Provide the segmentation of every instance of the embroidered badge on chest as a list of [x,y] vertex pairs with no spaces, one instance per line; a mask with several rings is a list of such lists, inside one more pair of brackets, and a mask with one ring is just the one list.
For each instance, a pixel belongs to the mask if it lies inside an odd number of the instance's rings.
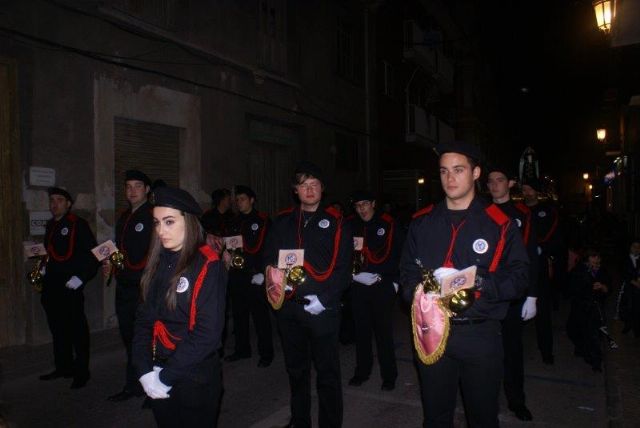
[[61,229],[60,233],[64,236],[68,235],[69,231],[70,230],[66,227],[65,227]]
[[384,236],[386,232],[384,228],[379,228],[377,231],[377,235],[380,236]]
[[187,278],[185,277],[180,277],[178,284],[176,289],[177,293],[181,293],[185,292],[188,288],[189,286],[189,282]]
[[259,229],[259,225],[257,223],[253,223],[251,226],[251,230],[255,232],[256,231]]
[[542,218],[546,217],[546,215],[547,215],[545,211],[540,211],[538,214],[538,216]]
[[330,224],[329,220],[325,219],[322,219],[318,224],[319,227],[325,229],[329,227],[330,225]]
[[142,223],[138,223],[137,225],[136,223],[135,230],[136,232],[140,232],[144,229],[144,225]]
[[487,241],[483,239],[478,239],[473,242],[472,247],[474,251],[478,254],[483,254],[487,252],[489,248],[489,245]]
[[519,219],[517,218],[515,219],[519,229],[520,228],[522,227],[522,221]]

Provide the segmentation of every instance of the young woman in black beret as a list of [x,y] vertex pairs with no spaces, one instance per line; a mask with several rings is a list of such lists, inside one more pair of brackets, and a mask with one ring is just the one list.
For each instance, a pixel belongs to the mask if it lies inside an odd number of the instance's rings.
[[153,203],[154,230],[147,264],[141,282],[142,303],[137,313],[133,352],[134,365],[159,427],[187,427],[216,427],[221,391],[221,366],[218,354],[224,320],[226,271],[216,252],[204,244],[204,232],[198,218],[201,213],[200,207],[189,193],[181,189],[162,187],[154,190]]

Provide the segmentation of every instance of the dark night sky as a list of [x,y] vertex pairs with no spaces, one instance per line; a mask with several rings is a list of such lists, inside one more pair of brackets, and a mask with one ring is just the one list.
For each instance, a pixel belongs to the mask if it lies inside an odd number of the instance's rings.
[[[557,175],[571,163],[581,169],[589,168],[596,154],[595,135],[602,96],[607,75],[607,62],[602,60],[602,55],[609,55],[604,38],[597,30],[590,1],[561,1],[539,2],[503,2],[486,11],[495,18],[487,21],[482,31],[483,43],[497,76],[497,84],[499,95],[499,113],[505,139],[512,144],[511,159],[516,161],[524,148],[530,144],[538,154],[542,171]],[[498,25],[489,25],[492,21]]]

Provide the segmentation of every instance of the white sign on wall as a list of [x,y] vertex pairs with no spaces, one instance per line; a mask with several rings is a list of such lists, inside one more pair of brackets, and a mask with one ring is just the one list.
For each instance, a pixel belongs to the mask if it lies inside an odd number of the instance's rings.
[[55,185],[55,171],[53,168],[37,167],[29,167],[29,184],[32,186],[41,186],[50,187]]
[[48,211],[30,211],[29,213],[30,235],[34,236],[43,235],[45,234],[45,229],[47,221],[52,217],[51,213]]

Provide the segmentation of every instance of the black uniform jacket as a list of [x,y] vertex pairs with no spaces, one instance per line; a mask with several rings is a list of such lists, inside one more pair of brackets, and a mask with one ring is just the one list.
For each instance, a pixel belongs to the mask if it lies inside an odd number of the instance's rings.
[[510,301],[521,298],[528,284],[529,262],[526,250],[516,224],[493,204],[489,205],[476,195],[468,208],[465,220],[459,224],[456,232],[445,202],[424,209],[415,214],[406,239],[400,264],[401,282],[404,300],[412,301],[415,287],[421,280],[421,270],[415,260],[420,260],[425,269],[435,269],[447,265],[447,256],[449,255],[449,266],[460,270],[475,264],[478,267],[477,273],[482,279],[480,297],[460,316],[470,318],[500,320],[504,318]]
[[229,227],[233,220],[233,215],[230,210],[222,214],[215,208],[208,210],[201,216],[200,220],[203,227],[207,233],[222,237],[225,236],[229,236]]
[[[183,379],[199,375],[199,364],[216,353],[221,345],[221,337],[224,324],[226,279],[225,269],[214,250],[204,245],[193,264],[181,277],[177,285],[170,283],[180,253],[163,250],[156,272],[144,301],[139,307],[136,315],[135,332],[133,343],[133,361],[137,374],[141,376],[152,371],[154,364],[164,367],[159,377],[164,384],[171,385]],[[169,287],[177,287],[177,306],[173,311],[167,307],[165,297]],[[153,342],[155,342],[155,362],[153,356]]]
[[536,225],[537,237],[537,241],[543,253],[548,256],[558,256],[563,249],[563,240],[559,228],[559,214],[556,208],[551,204],[544,202],[540,202],[535,205],[530,207],[533,221]]
[[94,236],[87,222],[73,213],[68,213],[59,220],[51,219],[47,222],[44,245],[47,250],[48,259],[44,281],[44,287],[64,287],[66,282],[73,276],[77,276],[83,282],[83,286],[96,274],[98,263],[91,251],[97,244]]
[[401,228],[397,227],[395,219],[386,213],[380,214],[376,211],[373,217],[369,221],[365,222],[357,215],[351,219],[352,228],[354,237],[363,237],[363,245],[362,256],[363,260],[362,271],[378,274],[382,276],[383,280],[389,280],[395,282],[399,282],[399,263],[404,237]]
[[116,224],[116,245],[125,258],[124,266],[124,270],[117,272],[117,278],[123,280],[133,282],[139,282],[143,271],[147,261],[147,254],[153,229],[153,216],[152,212],[153,208],[150,203],[146,202],[132,213],[130,208],[121,214]]
[[515,202],[511,200],[504,203],[496,204],[503,212],[515,221],[522,235],[523,241],[526,247],[530,262],[529,279],[528,287],[525,294],[530,297],[538,297],[538,292],[537,287],[538,279],[539,259],[537,239],[537,232],[536,225],[532,218],[532,212],[523,202]]
[[[246,214],[239,213],[233,220],[233,224],[229,229],[230,236],[237,235],[241,235],[243,239],[242,255],[245,260],[245,267],[242,272],[256,273],[262,271],[263,264],[262,255],[266,239],[266,235],[270,225],[270,219],[266,213],[259,212],[254,209],[250,213]],[[233,275],[235,269],[230,269],[230,275]]]
[[277,265],[279,250],[284,249],[304,249],[304,265],[307,275],[307,279],[297,290],[298,295],[317,295],[324,308],[337,308],[342,294],[351,281],[351,269],[353,246],[353,237],[350,225],[345,221],[341,214],[331,207],[319,207],[310,219],[305,228],[303,217],[299,206],[282,211],[276,216],[268,236],[264,254],[266,264]]
[[[603,303],[606,297],[611,291],[612,284],[611,278],[605,269],[601,267],[598,271],[591,270],[586,263],[579,263],[572,271],[570,275],[570,296],[573,304],[584,308],[588,308],[594,303]],[[607,291],[598,290],[598,291],[593,290],[593,283],[599,282],[607,286]]]

